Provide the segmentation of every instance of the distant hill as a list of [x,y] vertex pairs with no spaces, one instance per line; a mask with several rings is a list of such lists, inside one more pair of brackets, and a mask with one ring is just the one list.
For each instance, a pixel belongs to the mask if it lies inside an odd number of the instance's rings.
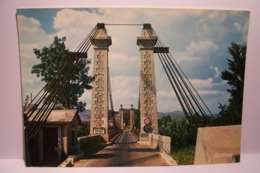
[[91,114],[91,110],[87,109],[85,111],[81,112],[79,112],[79,117],[80,115],[81,121],[85,122],[83,121],[90,121]]
[[[164,116],[166,116],[170,115],[172,119],[176,119],[185,118],[185,116],[183,112],[181,111],[174,111],[172,112],[159,112],[157,113],[158,117],[158,119],[160,119]],[[79,115],[81,119],[83,122],[86,121],[90,121],[91,114],[91,110],[88,109],[84,111],[79,113]],[[119,116],[118,112],[116,115],[116,118],[120,117]]]
[[[160,119],[164,116],[166,116],[170,115],[172,119],[178,119],[185,118],[185,116],[184,112],[180,111],[175,111],[171,112],[157,112],[158,118],[159,119]],[[81,119],[81,121],[90,121],[91,114],[91,110],[88,109],[83,112],[80,112],[79,115]],[[116,119],[120,118],[119,117],[119,113],[117,111],[115,115]],[[218,114],[213,114],[214,117],[218,117],[220,115]]]
[[170,115],[172,119],[176,119],[185,118],[185,114],[181,111],[174,111],[172,112],[157,112],[158,118],[159,119],[160,119],[164,116],[166,116]]

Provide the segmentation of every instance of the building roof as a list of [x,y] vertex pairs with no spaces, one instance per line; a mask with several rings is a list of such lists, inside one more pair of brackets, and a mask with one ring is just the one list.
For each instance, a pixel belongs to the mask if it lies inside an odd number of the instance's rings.
[[[77,110],[52,110],[48,118],[46,123],[68,123],[72,122],[72,121],[76,115],[78,117],[79,121],[81,121],[79,115],[77,114]],[[33,115],[30,117],[29,121],[31,121],[38,111],[35,111]]]

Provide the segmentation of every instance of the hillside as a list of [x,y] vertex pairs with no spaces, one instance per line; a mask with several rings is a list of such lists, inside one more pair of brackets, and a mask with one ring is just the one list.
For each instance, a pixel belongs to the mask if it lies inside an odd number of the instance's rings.
[[[158,117],[158,119],[163,118],[161,117],[166,116],[170,115],[172,119],[176,119],[185,118],[185,116],[183,112],[181,111],[174,111],[172,112],[159,112],[157,113]],[[91,110],[88,109],[83,112],[80,112],[79,115],[81,119],[83,122],[86,121],[90,121],[91,114]],[[117,114],[116,117],[118,116]]]
[[90,121],[91,114],[91,110],[87,109],[85,111],[81,112],[79,112],[79,117],[80,115],[81,121],[85,122],[83,121]]
[[175,111],[171,112],[159,112],[157,113],[158,117],[158,119],[160,119],[164,116],[169,116],[167,115],[171,116],[172,119],[176,119],[185,118],[185,116],[183,112],[181,111]]

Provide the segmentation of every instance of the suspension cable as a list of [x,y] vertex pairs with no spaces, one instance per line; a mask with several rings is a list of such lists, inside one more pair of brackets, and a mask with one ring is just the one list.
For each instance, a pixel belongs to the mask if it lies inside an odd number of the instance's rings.
[[[61,97],[61,96],[64,92],[66,88],[66,86],[69,82],[74,73],[81,69],[79,66],[83,60],[82,56],[78,56],[83,52],[87,52],[90,48],[91,44],[90,38],[94,37],[98,32],[98,29],[95,27],[79,46],[75,54],[72,54],[72,56],[66,64],[65,64],[63,69],[57,74],[57,78],[50,82],[46,84],[42,90],[38,93],[34,99],[35,100],[40,94],[40,92],[44,91],[40,98],[36,101],[36,106],[38,107],[41,103],[42,105],[40,109],[39,109],[31,121],[31,123],[28,123],[31,116],[34,114],[35,108],[31,111],[29,111],[30,113],[25,120],[25,131],[28,138],[29,139],[37,134],[38,132],[46,121],[52,110]],[[34,102],[31,102],[31,106],[32,104]],[[26,109],[24,110],[28,109],[28,105]]]
[[[188,109],[188,112],[192,115],[197,112],[194,106],[194,103],[198,109],[198,110],[203,117],[207,116],[207,115],[201,105],[192,91],[188,85],[188,83],[206,108],[211,116],[212,116],[212,114],[194,87],[189,80],[173,57],[168,51],[164,52],[164,49],[158,49],[159,51],[154,53],[157,53],[169,80],[174,90],[183,110],[186,116]],[[155,46],[159,48],[165,48],[162,41],[161,40],[152,28],[148,29],[147,28],[148,33],[151,38],[155,38],[158,39],[158,40]],[[183,106],[186,105],[187,109],[187,111]],[[173,82],[173,80],[176,86],[175,88]],[[186,81],[185,81],[183,77],[185,77]]]

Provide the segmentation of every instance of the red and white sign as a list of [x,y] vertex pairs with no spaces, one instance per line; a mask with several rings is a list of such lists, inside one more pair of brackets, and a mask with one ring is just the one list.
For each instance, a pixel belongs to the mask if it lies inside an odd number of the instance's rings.
[[145,119],[144,120],[144,124],[150,124],[151,122],[152,121],[148,118],[147,118]]

